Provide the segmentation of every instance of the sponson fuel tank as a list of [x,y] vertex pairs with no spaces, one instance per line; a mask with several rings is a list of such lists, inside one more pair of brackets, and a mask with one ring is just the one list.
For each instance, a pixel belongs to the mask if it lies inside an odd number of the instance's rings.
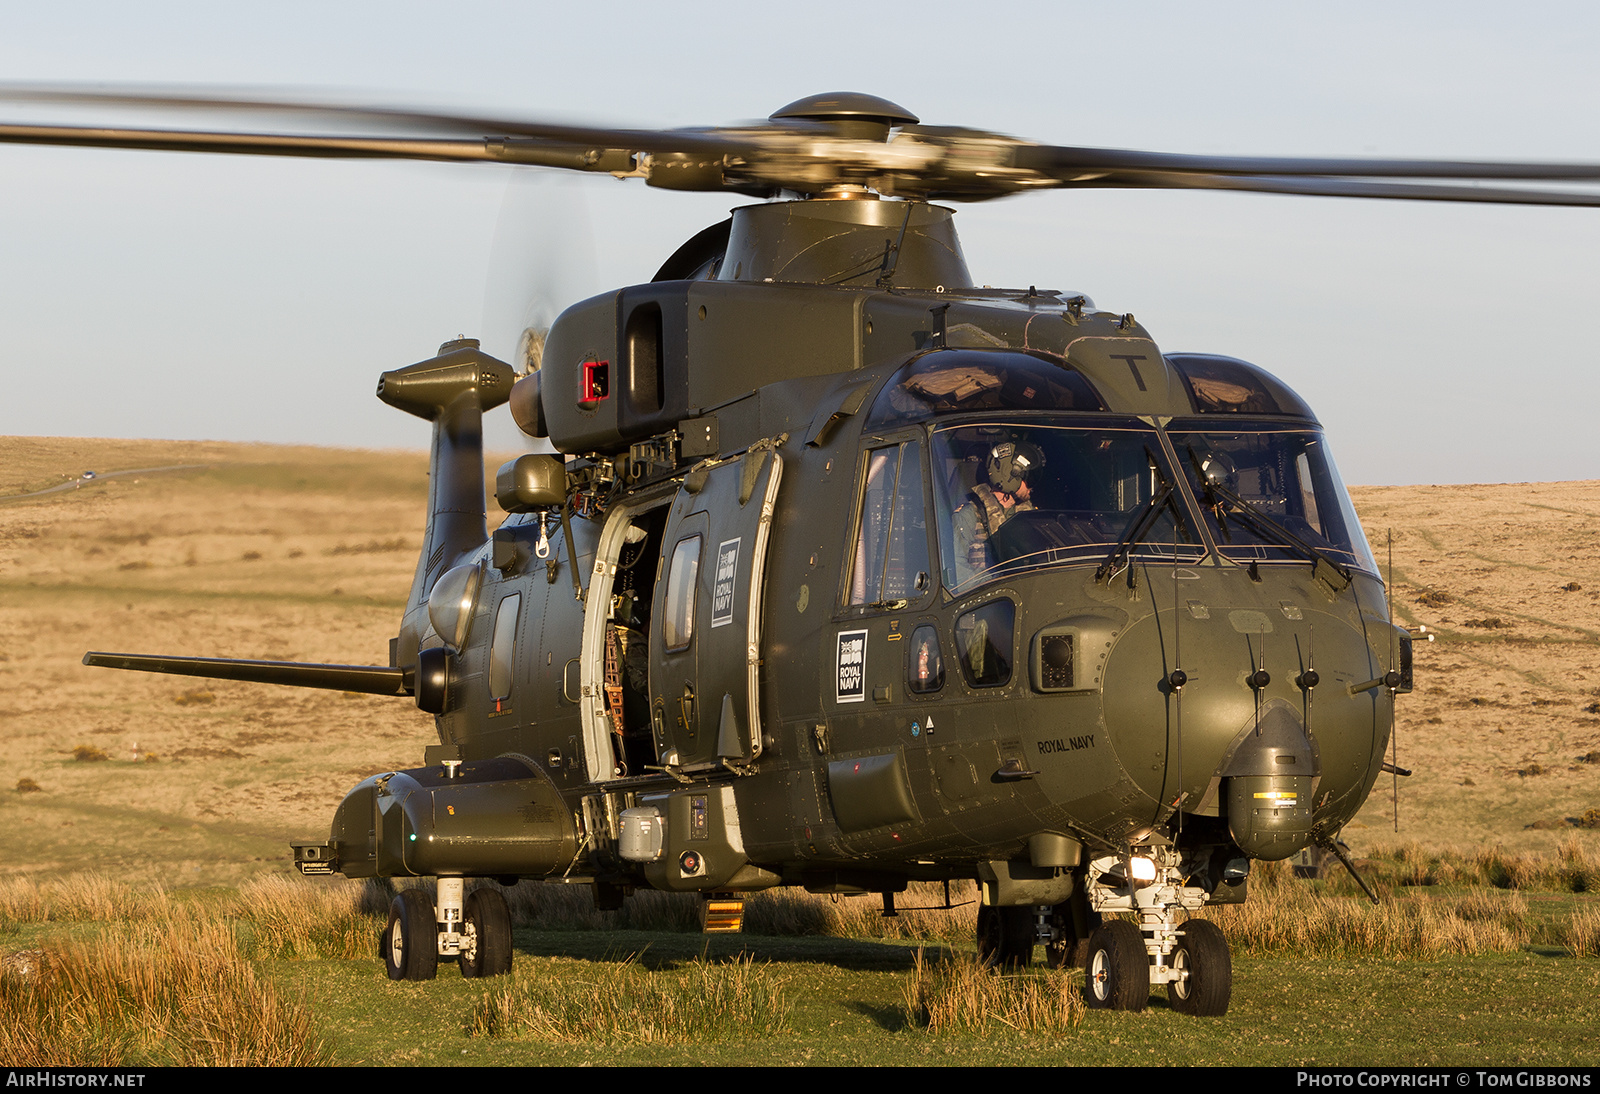
[[[329,868],[348,876],[471,876],[487,874],[543,877],[570,866],[578,850],[575,822],[554,784],[538,765],[507,756],[490,760],[464,763],[449,758],[425,767],[371,776],[349,792],[334,817],[330,843],[335,857]],[[430,753],[454,753],[448,746],[435,746]]]

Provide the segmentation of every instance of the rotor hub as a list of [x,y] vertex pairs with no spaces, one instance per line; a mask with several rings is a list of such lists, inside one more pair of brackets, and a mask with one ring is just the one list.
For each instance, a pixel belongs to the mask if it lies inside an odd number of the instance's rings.
[[769,121],[780,122],[792,119],[819,123],[827,126],[843,138],[887,141],[890,129],[900,125],[915,124],[920,120],[901,106],[880,97],[854,92],[836,92],[808,96],[791,103],[770,115]]

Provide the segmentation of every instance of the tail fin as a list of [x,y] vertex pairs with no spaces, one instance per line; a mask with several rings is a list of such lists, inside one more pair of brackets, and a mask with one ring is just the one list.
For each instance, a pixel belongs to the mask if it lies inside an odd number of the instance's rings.
[[[487,541],[483,462],[482,413],[507,401],[515,373],[511,366],[479,351],[477,339],[461,339],[442,344],[437,357],[382,374],[377,387],[377,397],[390,405],[433,422],[428,519],[422,552],[419,558],[407,609],[408,625],[425,601],[437,577]],[[399,665],[414,664],[419,634],[409,625],[403,626],[396,658]]]

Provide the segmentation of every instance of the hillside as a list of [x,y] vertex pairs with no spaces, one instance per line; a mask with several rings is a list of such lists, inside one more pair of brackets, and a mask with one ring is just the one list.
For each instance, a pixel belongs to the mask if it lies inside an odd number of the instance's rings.
[[[27,837],[9,841],[0,871],[42,873],[94,868],[181,884],[228,882],[285,863],[289,837],[325,835],[332,810],[349,787],[370,773],[417,762],[432,737],[432,720],[401,700],[83,668],[79,659],[89,649],[353,663],[384,663],[420,543],[427,468],[424,454],[175,442],[0,438],[0,496],[44,490],[96,469],[92,483],[0,504],[0,754],[0,823]],[[1359,849],[1407,838],[1449,847],[1498,842],[1510,849],[1552,849],[1571,829],[1566,821],[1600,805],[1600,763],[1581,760],[1600,749],[1600,482],[1479,486],[1358,488],[1354,498],[1381,562],[1392,527],[1396,617],[1440,630],[1440,642],[1417,646],[1417,692],[1403,698],[1397,760],[1417,773],[1401,784],[1399,836],[1386,779],[1345,837]],[[77,746],[105,753],[104,761],[74,759]],[[24,778],[41,791],[12,790]]]

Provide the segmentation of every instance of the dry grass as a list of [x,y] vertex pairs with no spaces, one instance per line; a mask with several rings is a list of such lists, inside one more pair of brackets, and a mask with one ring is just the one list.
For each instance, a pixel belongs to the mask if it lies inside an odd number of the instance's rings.
[[385,922],[392,891],[378,884],[330,879],[313,883],[296,875],[259,877],[242,885],[225,913],[241,922],[248,952],[255,957],[292,958],[368,958],[377,955],[376,939]]
[[418,550],[418,545],[403,537],[396,537],[382,541],[374,540],[354,545],[341,543],[330,549],[325,553],[330,556],[356,555]]
[[1082,998],[1080,980],[1074,972],[1049,969],[1015,975],[1000,975],[970,954],[954,953],[929,963],[919,947],[912,976],[905,988],[904,1004],[909,1024],[932,1033],[957,1033],[987,1035],[998,1025],[1020,1032],[1069,1033],[1081,1023],[1086,1009]]
[[784,991],[785,979],[747,956],[725,964],[697,959],[680,968],[650,971],[633,960],[617,963],[586,963],[559,958],[523,964],[508,983],[489,992],[477,1006],[468,1031],[477,1036],[523,1037],[560,1043],[578,1042],[668,1044],[774,1036],[788,1031],[791,1005]]
[[1569,925],[1567,937],[1567,947],[1574,957],[1583,958],[1591,958],[1600,957],[1600,908],[1588,908],[1574,914]]
[[[1462,893],[1435,895],[1414,887],[1378,885],[1382,902],[1376,906],[1354,894],[1354,884],[1314,886],[1293,879],[1285,863],[1257,863],[1252,871],[1250,901],[1244,905],[1207,908],[1201,914],[1219,924],[1239,951],[1261,955],[1288,952],[1321,957],[1435,958],[1442,956],[1514,952],[1536,944],[1565,948],[1575,956],[1595,956],[1600,910],[1586,905],[1551,921],[1531,914],[1527,899],[1517,890],[1474,888]],[[1540,873],[1536,865],[1519,860],[1527,871],[1526,881]],[[1546,876],[1555,875],[1555,867],[1547,864]]]
[[[1553,920],[1532,915],[1522,890],[1591,891],[1594,858],[1572,844],[1557,856],[1435,856],[1409,845],[1378,864],[1363,863],[1384,901],[1374,908],[1342,871],[1320,885],[1295,880],[1286,863],[1256,863],[1248,903],[1205,910],[1246,952],[1269,953],[1292,950],[1331,956],[1369,955],[1403,957],[1510,952],[1535,944],[1565,947],[1580,956],[1593,954],[1592,936],[1600,911],[1583,909]],[[369,958],[396,889],[423,881],[312,879],[286,875],[258,878],[221,901],[183,901],[182,912],[200,921],[226,922],[236,926],[244,952],[255,958]],[[876,897],[834,899],[789,889],[753,894],[746,906],[746,932],[753,935],[846,937],[920,941],[956,947],[970,946],[975,933],[976,905],[881,917]],[[700,898],[696,895],[637,891],[618,912],[597,911],[589,886],[524,882],[504,892],[516,927],[543,930],[698,932]],[[178,915],[173,897],[158,887],[138,887],[93,874],[40,883],[25,879],[0,880],[0,930],[27,923],[96,921],[129,924]],[[943,901],[940,885],[913,885],[900,901],[926,907]],[[1431,889],[1440,884],[1467,889],[1437,895]],[[470,888],[496,885],[479,879]]]
[[259,977],[226,925],[175,917],[104,932],[93,940],[46,950],[33,971],[0,973],[0,1058],[13,1067],[88,1066],[305,1066],[329,1063],[329,1053],[316,1036],[306,1009],[281,999],[273,985]]
[[1379,846],[1359,863],[1364,874],[1381,883],[1402,886],[1486,886],[1500,889],[1557,891],[1581,893],[1600,890],[1600,851],[1592,850],[1573,832],[1552,853],[1510,852],[1498,845],[1479,848],[1467,852],[1430,850],[1414,840],[1397,846]]
[[694,932],[700,931],[699,911],[701,900],[696,894],[678,894],[643,889],[631,895],[620,910],[603,912],[596,908],[592,886],[525,882],[502,892],[507,898],[514,924],[548,930],[624,930]]
[[0,879],[0,930],[11,930],[23,923],[104,921],[126,923],[171,915],[171,899],[160,887],[137,887],[96,874],[80,874],[42,883],[26,878]]

